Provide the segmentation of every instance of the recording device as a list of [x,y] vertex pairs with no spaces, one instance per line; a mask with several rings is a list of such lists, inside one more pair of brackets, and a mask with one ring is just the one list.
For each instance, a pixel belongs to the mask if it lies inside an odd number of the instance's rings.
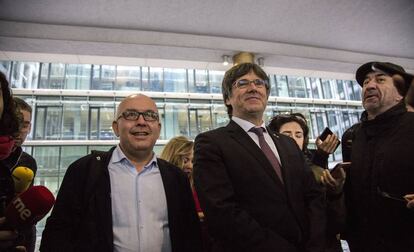
[[34,175],[33,171],[30,168],[22,166],[19,166],[14,169],[12,173],[12,177],[14,182],[15,193],[18,194],[23,192],[27,190],[33,181]]
[[330,173],[334,179],[339,178],[341,176],[340,167],[341,169],[342,167],[346,174],[347,173],[351,165],[351,162],[343,162],[336,164],[334,168],[330,169]]
[[55,199],[53,195],[46,187],[42,186],[33,186],[28,189],[22,193],[18,195],[10,202],[5,211],[5,215],[8,225],[14,228],[19,228],[32,226],[44,217],[48,213],[55,203]]
[[[319,137],[320,140],[325,141],[325,140],[328,136],[329,135],[335,134],[327,127],[323,130],[323,131],[321,135]],[[335,151],[338,147],[340,143],[340,141],[338,138],[338,142],[334,150]]]

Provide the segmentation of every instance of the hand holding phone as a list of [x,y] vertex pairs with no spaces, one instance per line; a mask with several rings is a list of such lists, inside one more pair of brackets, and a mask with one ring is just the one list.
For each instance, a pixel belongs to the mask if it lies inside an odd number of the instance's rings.
[[[319,152],[320,151],[321,151],[327,154],[331,154],[335,152],[335,151],[338,147],[340,143],[340,141],[336,135],[335,135],[327,126],[319,137],[318,137],[321,141],[318,142],[317,140],[316,144]],[[330,135],[332,135],[331,137],[327,137]]]
[[348,162],[344,162],[342,163],[338,163],[333,169],[329,170],[324,170],[322,175],[321,177],[321,181],[326,187],[328,194],[333,195],[338,195],[342,192],[344,184],[345,184],[346,174],[344,170],[344,168],[348,167],[352,163]]
[[335,167],[330,170],[330,173],[332,177],[336,179],[340,179],[344,178],[344,175],[341,170],[341,167],[343,171],[346,175],[346,173],[349,168],[351,164],[351,162],[342,162],[337,164],[336,163]]

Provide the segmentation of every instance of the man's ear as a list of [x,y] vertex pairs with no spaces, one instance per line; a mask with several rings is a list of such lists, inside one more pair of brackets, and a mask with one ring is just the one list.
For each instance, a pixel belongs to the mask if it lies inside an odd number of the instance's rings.
[[228,97],[225,99],[225,104],[227,105],[231,105]]
[[112,128],[116,136],[119,137],[119,134],[117,121],[113,121],[112,124]]

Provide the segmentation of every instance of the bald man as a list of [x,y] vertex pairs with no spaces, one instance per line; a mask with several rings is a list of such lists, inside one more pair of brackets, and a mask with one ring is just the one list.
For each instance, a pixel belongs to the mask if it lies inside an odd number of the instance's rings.
[[142,251],[178,252],[185,251],[200,251],[201,242],[199,224],[190,186],[187,177],[179,168],[156,157],[153,148],[160,134],[161,125],[156,104],[152,99],[144,95],[137,94],[126,97],[120,104],[112,125],[114,133],[119,137],[119,145],[106,152],[95,152],[74,162],[67,170],[58,195],[55,207],[47,221],[43,234],[40,251]]

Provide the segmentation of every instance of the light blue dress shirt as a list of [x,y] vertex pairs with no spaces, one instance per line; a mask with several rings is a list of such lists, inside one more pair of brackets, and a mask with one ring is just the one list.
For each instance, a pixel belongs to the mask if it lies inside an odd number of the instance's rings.
[[[254,124],[246,120],[239,118],[235,116],[232,116],[232,120],[240,126],[252,139],[258,146],[260,149],[259,139],[257,135],[253,132],[248,131],[253,127],[257,127]],[[281,165],[282,165],[279,154],[277,150],[276,146],[273,140],[267,131],[264,121],[261,126],[266,130],[263,133],[266,142],[270,147],[273,152]]]
[[135,167],[127,158],[118,145],[114,151],[108,166],[110,178],[114,248],[114,252],[171,252],[171,241],[168,223],[168,214],[167,205],[164,187],[155,154],[150,162],[144,167],[142,171],[138,172]]

